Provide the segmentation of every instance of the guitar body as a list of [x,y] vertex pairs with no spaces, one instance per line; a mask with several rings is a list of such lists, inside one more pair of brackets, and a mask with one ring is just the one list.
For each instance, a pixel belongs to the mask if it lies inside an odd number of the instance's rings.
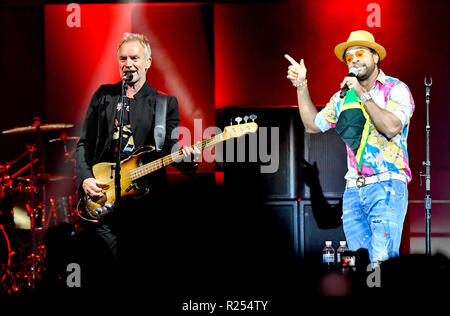
[[[103,182],[110,184],[110,186],[102,191],[104,195],[101,199],[94,200],[87,196],[82,199],[84,212],[90,217],[96,220],[110,212],[113,208],[116,200],[115,195],[115,163],[103,162],[93,166],[92,170],[95,178]],[[140,187],[138,180],[134,181],[130,178],[130,172],[142,165],[145,156],[150,155],[154,152],[154,147],[152,146],[142,148],[129,157],[121,161],[121,198],[137,198],[148,193],[149,189]]]

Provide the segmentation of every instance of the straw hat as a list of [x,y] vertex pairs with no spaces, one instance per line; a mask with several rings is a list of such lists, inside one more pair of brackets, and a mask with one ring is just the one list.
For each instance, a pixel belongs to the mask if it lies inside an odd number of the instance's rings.
[[375,42],[374,36],[369,32],[362,30],[351,32],[349,37],[347,41],[337,45],[334,50],[336,56],[340,60],[344,62],[343,55],[346,49],[353,46],[362,46],[366,47],[371,48],[377,52],[380,58],[380,61],[384,59],[386,55],[386,51],[384,47]]

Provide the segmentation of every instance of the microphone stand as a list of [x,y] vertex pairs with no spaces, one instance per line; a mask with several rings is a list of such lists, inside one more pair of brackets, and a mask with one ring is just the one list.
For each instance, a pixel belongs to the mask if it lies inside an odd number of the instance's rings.
[[[430,171],[431,164],[430,159],[430,125],[429,114],[430,92],[430,88],[432,84],[432,79],[430,76],[430,81],[428,82],[425,76],[424,82],[426,89],[426,161],[422,161],[422,165],[426,167],[425,175],[420,171],[420,177],[425,177],[425,183],[426,193],[424,201],[425,206],[426,220],[426,255],[431,255],[431,244],[430,239],[431,229],[431,225],[430,221],[431,217],[431,205],[432,203],[430,193],[431,180]],[[422,181],[420,181],[421,187],[422,185]]]
[[115,171],[115,202],[116,208],[119,204],[121,199],[121,164],[120,166],[121,158],[121,152],[123,132],[123,114],[126,109],[126,105],[125,98],[128,85],[127,84],[127,78],[125,77],[122,82],[122,91],[120,101],[121,99],[122,107],[119,117],[118,126],[119,130],[118,147],[116,162]]

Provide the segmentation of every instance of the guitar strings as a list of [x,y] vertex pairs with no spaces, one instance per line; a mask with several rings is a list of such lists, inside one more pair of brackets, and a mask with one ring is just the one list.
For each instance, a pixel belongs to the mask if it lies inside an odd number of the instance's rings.
[[[122,187],[123,182],[127,183],[134,180],[138,179],[137,175],[141,172],[147,173],[147,174],[155,171],[159,169],[172,163],[177,160],[182,159],[183,155],[182,150],[179,151],[166,156],[152,162],[129,171],[122,176],[120,182]],[[195,144],[189,147],[197,146],[195,147],[199,148],[203,151],[203,149],[212,145],[215,143],[219,142],[218,138],[219,138],[221,134],[219,134],[207,140],[202,141],[201,143]],[[111,186],[105,190],[105,193],[114,189],[115,192],[115,188],[113,185],[114,181],[110,181],[105,183]],[[144,172],[149,170],[150,168],[151,172]],[[134,175],[131,174],[134,172]]]
[[[127,172],[121,178],[120,182],[121,186],[128,183],[140,178],[139,172],[144,172],[142,173],[148,174],[172,163],[183,158],[182,149],[177,152],[171,154],[139,167]],[[197,144],[191,145],[190,147],[196,146],[202,150],[210,146],[220,142],[229,139],[223,137],[225,133],[221,133],[209,139],[203,141]],[[115,198],[115,188],[113,185],[115,181],[105,182],[110,186],[103,192],[106,194],[112,190],[114,194],[114,200]],[[152,171],[148,172],[149,168]],[[242,126],[241,127],[241,131],[243,131]],[[160,163],[156,162],[160,161]]]

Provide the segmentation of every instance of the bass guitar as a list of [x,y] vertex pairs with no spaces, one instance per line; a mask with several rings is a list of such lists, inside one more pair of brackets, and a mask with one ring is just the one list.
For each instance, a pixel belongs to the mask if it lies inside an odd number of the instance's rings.
[[[140,187],[138,183],[139,179],[175,162],[182,160],[183,156],[182,149],[173,153],[152,161],[148,163],[142,164],[142,160],[143,156],[152,152],[156,149],[152,146],[147,146],[138,150],[129,157],[121,161],[120,165],[121,167],[120,171],[121,197],[129,197],[138,198],[148,193],[149,189]],[[77,210],[81,218],[89,217],[92,220],[97,220],[112,211],[116,200],[115,195],[115,163],[101,162],[92,167],[94,177],[99,180],[107,183],[110,185],[102,191],[103,195],[100,199],[93,199],[86,195],[79,200]],[[254,122],[235,125],[225,127],[223,132],[213,137],[191,146],[202,150],[231,138],[237,138],[249,133],[253,133],[257,131],[258,125]]]

